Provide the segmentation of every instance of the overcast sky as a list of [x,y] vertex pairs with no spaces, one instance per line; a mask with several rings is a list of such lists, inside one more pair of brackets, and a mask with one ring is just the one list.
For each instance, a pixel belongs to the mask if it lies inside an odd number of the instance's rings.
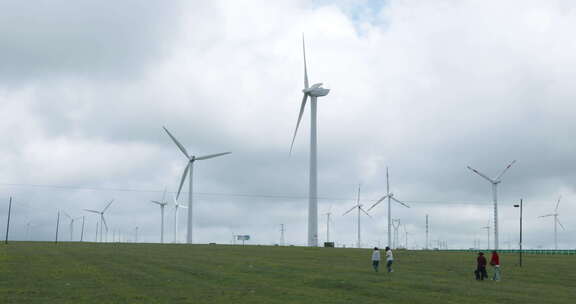
[[[309,130],[309,107],[306,111],[291,157],[288,153],[299,109],[303,79],[301,35],[305,31],[310,83],[323,82],[331,94],[318,100],[319,214],[320,241],[326,241],[326,212],[332,211],[331,239],[351,247],[356,241],[356,215],[341,215],[354,204],[358,184],[362,185],[361,203],[370,205],[385,193],[387,166],[394,196],[412,206],[408,209],[394,203],[391,214],[407,227],[409,247],[424,247],[425,214],[430,216],[430,240],[447,240],[449,248],[466,248],[487,242],[486,230],[492,211],[490,184],[465,168],[469,165],[495,178],[510,161],[517,160],[499,186],[500,237],[502,249],[517,245],[519,211],[512,206],[523,197],[525,204],[525,247],[554,247],[553,218],[537,218],[552,212],[560,195],[559,214],[566,231],[559,228],[559,245],[563,248],[576,248],[576,149],[575,132],[576,64],[576,4],[569,0],[451,1],[395,0],[383,1],[120,1],[4,1],[0,2],[0,199],[1,225],[5,228],[9,196],[13,196],[11,239],[26,239],[26,223],[31,222],[30,240],[53,240],[58,208],[74,216],[86,216],[86,239],[94,240],[96,217],[82,209],[100,209],[115,198],[107,216],[110,229],[122,231],[125,239],[134,239],[134,227],[140,227],[140,241],[159,242],[160,209],[148,201],[161,199],[163,188],[175,192],[186,161],[161,128],[165,124],[195,156],[232,150],[233,154],[196,163],[194,174],[195,197],[194,242],[230,243],[233,234],[250,234],[252,244],[272,244],[280,241],[280,224],[285,224],[287,244],[306,244]],[[386,209],[384,204],[371,210],[372,218],[362,217],[362,245],[386,245]],[[166,240],[173,239],[173,207],[166,209]],[[185,214],[180,215],[180,241],[185,238]],[[67,221],[61,228],[61,239],[69,239]],[[77,221],[74,239],[79,239],[80,227]]]

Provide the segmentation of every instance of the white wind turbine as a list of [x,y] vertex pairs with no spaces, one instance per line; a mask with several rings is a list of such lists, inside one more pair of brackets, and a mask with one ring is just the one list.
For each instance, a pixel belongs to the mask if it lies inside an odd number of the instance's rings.
[[499,240],[498,219],[497,196],[497,187],[500,182],[502,177],[505,173],[517,160],[514,160],[494,179],[489,178],[489,177],[473,168],[467,165],[467,168],[480,176],[490,182],[492,186],[492,190],[494,206],[494,250],[499,250]]
[[388,240],[388,246],[393,247],[392,244],[392,237],[391,233],[392,229],[392,221],[391,202],[392,200],[401,205],[405,207],[410,208],[408,205],[395,198],[393,193],[390,192],[389,178],[388,167],[386,169],[386,176],[387,190],[386,195],[381,198],[368,209],[368,211],[369,211],[382,202],[383,200],[388,199],[388,218],[387,216],[388,224],[388,236],[387,234]]
[[110,206],[114,201],[115,200],[111,200],[105,208],[101,211],[94,210],[88,209],[83,209],[86,211],[97,214],[99,215],[100,223],[99,227],[100,231],[100,242],[102,242],[102,238],[103,226],[105,226],[106,234],[108,231],[108,227],[105,219],[104,214]]
[[332,213],[331,212],[332,207],[331,204],[327,213],[325,213],[326,217],[327,217],[326,222],[327,227],[326,228],[326,242],[330,242],[330,227],[331,217]]
[[160,206],[161,214],[161,243],[164,243],[164,209],[168,203],[165,201],[166,191],[165,189],[161,201],[151,200],[151,202]]
[[170,137],[183,154],[184,154],[188,161],[187,166],[186,166],[182,175],[179,187],[177,194],[176,199],[178,199],[183,185],[188,174],[189,176],[188,210],[187,233],[186,241],[188,244],[192,244],[192,237],[193,201],[193,166],[195,161],[208,159],[224,155],[230,154],[232,152],[227,152],[208,155],[197,157],[193,155],[191,156],[180,142],[170,133],[166,127],[163,127],[166,132]]
[[329,89],[322,88],[322,83],[317,83],[310,86],[308,80],[304,36],[302,36],[304,64],[304,84],[303,95],[298,118],[291,145],[290,152],[291,153],[300,123],[306,104],[308,97],[310,97],[311,118],[310,133],[310,167],[309,190],[308,221],[308,246],[314,247],[318,246],[318,237],[317,184],[317,98],[320,97],[325,96],[329,93]]
[[554,213],[541,216],[538,216],[541,218],[553,216],[554,218],[554,234],[555,250],[559,249],[558,248],[558,247],[557,226],[560,225],[563,230],[565,230],[564,226],[563,226],[558,218],[559,215],[558,210],[559,205],[561,198],[562,197],[559,197],[555,209]]
[[77,220],[83,218],[81,217],[74,218],[70,216],[70,215],[63,211],[64,215],[70,220],[70,224],[69,228],[70,234],[70,241],[73,241],[74,229],[74,222]]
[[178,212],[179,208],[188,208],[184,205],[182,205],[178,203],[178,199],[177,201],[175,194],[173,197],[174,209],[174,243],[178,243],[178,227],[179,229],[178,222]]
[[358,192],[357,201],[356,205],[343,214],[343,216],[355,209],[357,209],[358,213],[357,214],[357,248],[361,248],[361,212],[365,213],[365,214],[371,218],[371,216],[363,209],[361,204],[360,203],[360,185],[358,188]]

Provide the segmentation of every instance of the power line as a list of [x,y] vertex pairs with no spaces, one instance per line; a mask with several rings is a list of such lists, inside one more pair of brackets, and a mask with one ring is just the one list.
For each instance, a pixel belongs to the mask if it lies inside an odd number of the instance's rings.
[[[60,185],[32,184],[0,183],[0,186],[9,187],[18,187],[41,188],[68,190],[83,190],[109,192],[123,192],[146,193],[163,193],[163,189],[156,190],[146,189],[122,188],[92,187]],[[237,193],[207,192],[195,192],[192,196],[213,196],[230,197],[253,198],[278,199],[308,200],[308,196],[304,195],[274,194]],[[432,200],[428,201],[422,200],[403,200],[408,203],[419,204],[448,204],[477,205],[488,204],[491,202],[456,200],[452,201],[442,200]],[[317,197],[321,200],[342,201],[347,201],[354,200],[354,198],[332,197]],[[374,201],[378,198],[363,200],[364,201]],[[188,192],[181,192],[182,195]],[[173,190],[171,193],[176,193]]]

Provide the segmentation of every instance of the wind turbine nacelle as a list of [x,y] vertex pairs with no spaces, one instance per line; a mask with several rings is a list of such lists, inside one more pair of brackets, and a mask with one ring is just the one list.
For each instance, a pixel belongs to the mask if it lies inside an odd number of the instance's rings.
[[328,95],[330,89],[328,89],[322,88],[322,83],[317,83],[308,88],[309,89],[304,89],[303,92],[311,96],[312,97],[320,97]]

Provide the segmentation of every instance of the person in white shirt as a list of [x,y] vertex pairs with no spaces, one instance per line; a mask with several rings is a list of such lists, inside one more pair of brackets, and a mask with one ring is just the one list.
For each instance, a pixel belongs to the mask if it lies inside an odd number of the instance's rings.
[[376,247],[374,247],[374,249],[372,253],[372,265],[374,269],[375,272],[378,272],[378,270],[380,259],[380,253],[378,248]]
[[394,260],[392,251],[390,247],[386,247],[385,249],[386,251],[386,258],[387,264],[386,264],[388,272],[393,272],[392,265]]

